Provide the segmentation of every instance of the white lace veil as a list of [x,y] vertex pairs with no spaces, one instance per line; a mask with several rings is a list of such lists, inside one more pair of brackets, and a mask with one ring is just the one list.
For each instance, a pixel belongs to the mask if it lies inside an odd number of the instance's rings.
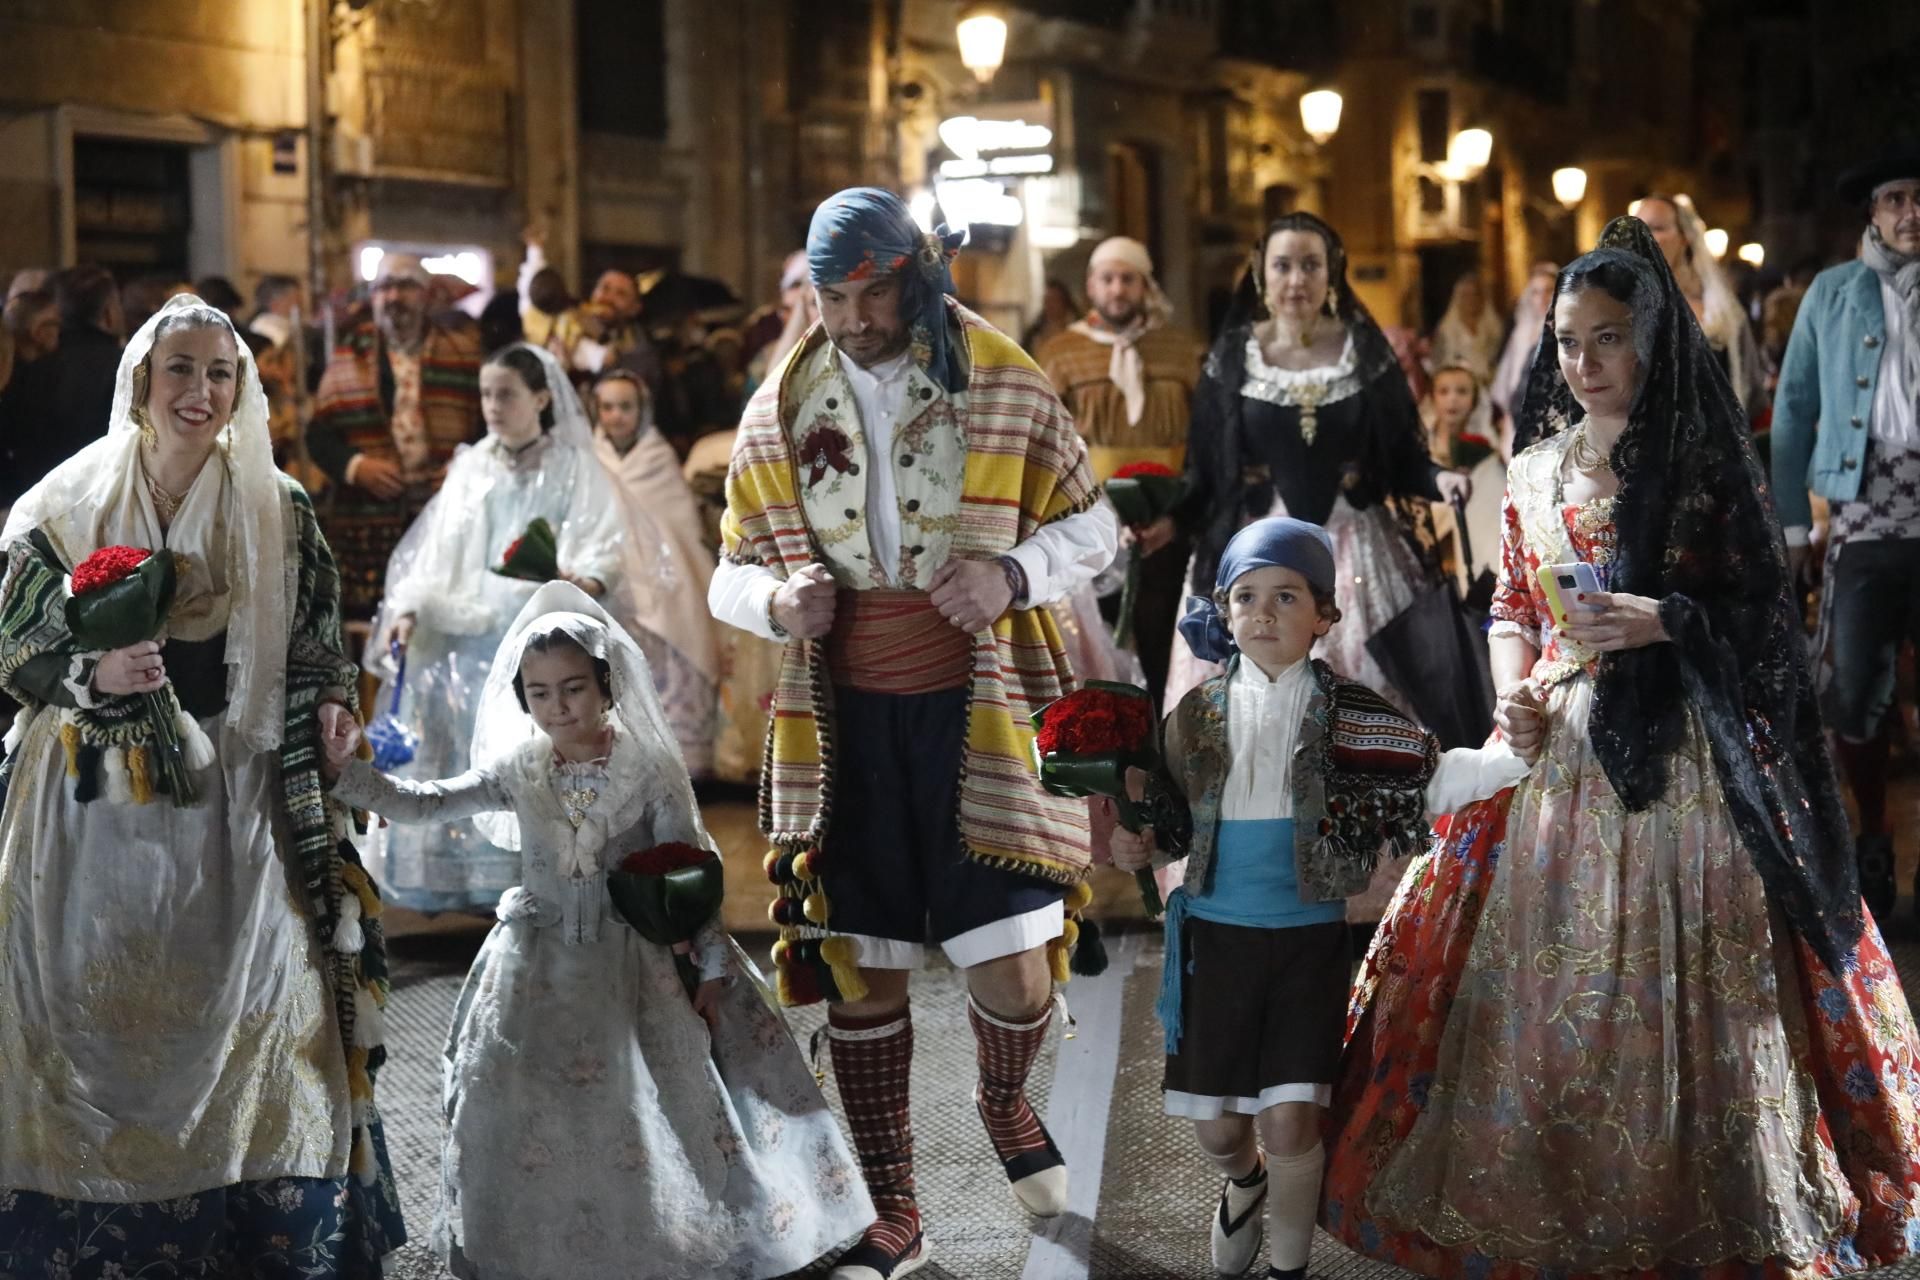
[[519,348],[532,353],[538,358],[545,372],[554,418],[551,434],[560,442],[591,453],[593,432],[589,415],[567,372],[553,354],[543,347],[523,342],[505,349]]
[[225,560],[231,602],[225,653],[228,701],[226,720],[255,751],[270,751],[280,746],[285,720],[286,670],[294,576],[288,561],[286,501],[272,457],[267,401],[255,360],[226,315],[191,294],[170,298],[137,332],[122,353],[106,437],[89,444],[50,473],[12,507],[0,539],[6,546],[42,526],[74,564],[112,541],[128,506],[144,484],[140,431],[133,419],[133,381],[163,330],[218,325],[233,337],[238,363],[238,392],[232,416],[217,438],[215,454],[228,468]]
[[[520,704],[513,687],[530,638],[559,631],[610,667],[613,698],[610,717],[617,732],[609,772],[620,794],[612,797],[607,829],[616,837],[634,824],[648,804],[684,805],[702,847],[717,850],[701,819],[685,763],[655,690],[651,670],[639,646],[591,597],[570,583],[556,581],[542,585],[527,602],[499,645],[483,690],[469,751],[474,767],[494,767],[526,784],[539,784],[539,769],[548,755],[547,739]],[[498,848],[520,850],[519,822],[511,810],[475,817],[476,827]]]

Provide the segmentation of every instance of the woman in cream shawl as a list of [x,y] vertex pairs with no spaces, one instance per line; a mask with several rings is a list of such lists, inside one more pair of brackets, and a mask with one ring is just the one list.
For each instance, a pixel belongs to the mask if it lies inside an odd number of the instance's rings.
[[704,602],[716,559],[704,542],[700,513],[674,450],[654,425],[651,396],[643,381],[628,370],[613,370],[599,377],[593,389],[594,451],[615,487],[626,523],[621,592],[609,605],[646,654],[660,700],[692,777],[706,777],[712,769],[716,693],[720,666],[716,628]]
[[[6,575],[0,590],[0,683],[24,705],[8,743],[0,834],[0,1225],[0,1274],[116,1275],[372,1277],[405,1237],[371,1094],[386,984],[372,885],[336,834],[346,817],[321,792],[317,731],[353,715],[355,673],[341,642],[337,572],[303,490],[273,469],[266,399],[252,358],[225,316],[191,296],[175,297],[140,329],[120,362],[109,434],[51,473],[13,508],[5,527]],[[116,545],[174,557],[179,585],[159,642],[87,652],[66,627],[67,574],[96,551]],[[140,696],[177,698],[192,798],[163,794]]]

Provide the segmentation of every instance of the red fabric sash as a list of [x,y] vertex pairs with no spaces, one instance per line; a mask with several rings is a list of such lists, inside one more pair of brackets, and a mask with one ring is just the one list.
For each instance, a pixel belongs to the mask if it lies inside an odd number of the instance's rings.
[[866,692],[894,694],[920,694],[969,686],[972,676],[974,638],[958,630],[932,606],[930,595],[919,591],[877,590],[841,590],[837,597],[834,625],[828,639],[828,664],[834,683]]

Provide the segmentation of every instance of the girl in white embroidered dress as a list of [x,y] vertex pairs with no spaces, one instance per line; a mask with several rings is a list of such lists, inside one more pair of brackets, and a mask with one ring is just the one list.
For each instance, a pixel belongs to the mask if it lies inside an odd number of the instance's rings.
[[471,819],[494,845],[520,852],[523,883],[507,891],[456,1007],[446,1064],[446,1145],[433,1245],[456,1275],[503,1279],[644,1273],[662,1280],[717,1276],[756,1280],[799,1270],[870,1223],[874,1210],[835,1121],[747,959],[712,922],[693,939],[700,981],[689,1000],[669,948],[643,940],[612,908],[605,877],[625,854],[672,841],[713,849],[642,653],[602,608],[571,584],[551,583],[534,593],[500,646],[482,698],[471,749],[478,766],[453,779],[400,783],[351,758],[357,730],[328,739],[328,759],[344,768],[333,794],[403,824]]

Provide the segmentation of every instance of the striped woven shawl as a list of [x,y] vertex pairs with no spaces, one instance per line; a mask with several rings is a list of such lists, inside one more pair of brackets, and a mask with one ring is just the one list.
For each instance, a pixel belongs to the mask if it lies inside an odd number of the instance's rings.
[[[1031,714],[1070,689],[1071,677],[1059,632],[1046,608],[1012,610],[976,639],[959,817],[966,855],[1064,884],[1081,880],[1090,864],[1085,805],[1047,795],[1037,785],[1030,758]],[[1008,551],[1043,525],[1089,508],[1097,498],[1083,444],[1044,375],[1016,344],[965,309],[949,301],[950,322],[961,330],[971,365],[963,420],[968,454],[952,553],[970,559],[991,559]],[[824,643],[789,642],[775,693],[760,796],[761,827],[779,851],[816,857],[834,807],[833,731]],[[766,564],[784,579],[816,558],[802,508],[788,429],[787,375],[824,336],[817,330],[753,398],[743,417],[727,482],[728,508],[722,525],[723,551],[733,562]]]

